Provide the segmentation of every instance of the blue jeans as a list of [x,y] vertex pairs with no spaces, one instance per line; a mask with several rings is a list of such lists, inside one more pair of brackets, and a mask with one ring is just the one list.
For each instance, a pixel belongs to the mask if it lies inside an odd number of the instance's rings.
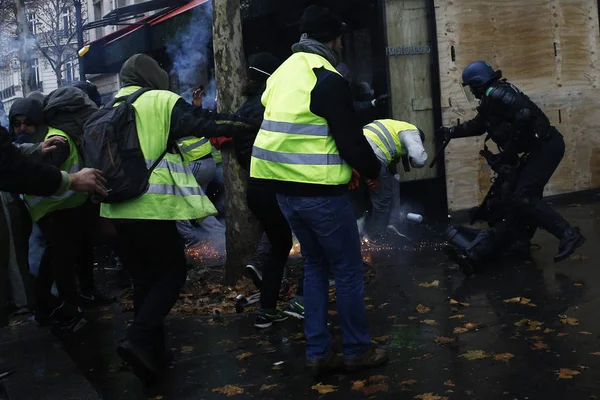
[[307,361],[323,358],[331,352],[331,337],[327,328],[329,296],[328,274],[331,269],[336,281],[337,307],[341,327],[344,358],[351,358],[361,356],[370,344],[370,337],[367,326],[364,298],[364,272],[359,235],[353,209],[348,195],[325,197],[300,197],[278,194],[277,197],[281,210],[288,221],[301,246],[304,263],[304,292],[306,351]]
[[400,225],[401,220],[400,193],[399,183],[387,169],[387,166],[382,166],[379,177],[380,187],[377,189],[369,189],[372,205],[372,211],[370,217],[367,222],[367,234],[372,237],[385,234],[388,225]]

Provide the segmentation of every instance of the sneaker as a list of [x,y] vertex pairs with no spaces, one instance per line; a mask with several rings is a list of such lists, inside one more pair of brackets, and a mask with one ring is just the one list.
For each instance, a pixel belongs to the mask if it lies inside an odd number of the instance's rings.
[[312,360],[307,360],[305,364],[306,370],[310,371],[311,375],[315,377],[318,377],[326,373],[333,372],[337,370],[340,370],[343,365],[343,361],[341,357],[332,352],[327,355],[327,356],[320,359]]
[[579,228],[570,228],[566,230],[566,231],[562,239],[560,240],[559,251],[554,257],[554,262],[559,262],[564,260],[568,258],[573,254],[576,249],[580,247],[585,243],[586,239],[580,232]]
[[258,328],[266,328],[272,326],[273,322],[280,322],[285,320],[288,318],[280,309],[268,310],[260,309],[258,313],[257,319],[254,326]]
[[386,352],[382,349],[374,346],[371,346],[360,356],[344,360],[344,365],[346,370],[351,372],[363,369],[376,367],[387,363],[388,359]]
[[250,264],[246,266],[246,274],[253,282],[255,286],[259,289],[260,289],[262,281],[262,273],[259,268],[253,265]]
[[299,319],[304,319],[304,308],[303,301],[302,297],[296,296],[290,302],[289,307],[284,310],[284,313]]
[[59,322],[57,326],[59,330],[71,333],[75,333],[81,330],[88,322],[86,318],[84,317],[83,313],[79,313],[78,315],[67,321],[63,321]]
[[92,308],[97,306],[108,305],[113,303],[117,300],[115,296],[108,295],[108,294],[96,289],[93,293],[80,294],[80,303],[81,307],[86,308]]
[[155,353],[150,350],[137,345],[129,340],[125,340],[120,343],[117,348],[117,355],[132,368],[132,372],[141,380],[145,383],[151,383],[157,379],[161,368],[159,359],[158,361]]

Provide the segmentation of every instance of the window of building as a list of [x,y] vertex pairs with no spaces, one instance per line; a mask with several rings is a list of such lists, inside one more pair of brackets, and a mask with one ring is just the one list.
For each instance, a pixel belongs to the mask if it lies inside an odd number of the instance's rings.
[[[97,21],[102,19],[103,17],[103,12],[102,1],[97,1],[99,2],[94,3],[94,20]],[[103,27],[99,27],[95,29],[95,33],[97,39],[103,36]]]
[[40,68],[39,59],[36,58],[31,60],[31,83],[32,89],[37,90],[41,90],[42,81]]
[[27,18],[29,27],[29,31],[34,35],[37,34],[38,24],[37,18],[35,12],[31,12],[27,13]]
[[71,17],[69,8],[65,7],[62,11],[61,15],[62,29],[64,33],[64,36],[67,37],[71,34]]

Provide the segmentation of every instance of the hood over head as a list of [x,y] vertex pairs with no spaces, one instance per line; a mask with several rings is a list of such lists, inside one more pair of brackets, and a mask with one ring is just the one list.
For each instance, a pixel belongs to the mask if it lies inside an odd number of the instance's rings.
[[133,86],[139,86],[145,88],[149,88],[157,90],[169,90],[169,76],[167,72],[161,68],[157,61],[144,54],[136,54],[127,60],[122,67],[120,73],[121,83],[122,87]]
[[46,96],[42,93],[39,91],[33,91],[27,95],[28,100],[29,98],[37,101],[42,105],[44,104],[45,98]]
[[21,115],[32,121],[35,125],[39,125],[43,123],[43,111],[42,104],[32,98],[17,98],[14,102],[10,109],[9,114],[9,121],[12,123],[14,117]]
[[47,97],[44,109],[44,118],[47,125],[61,130],[70,136],[72,139],[77,140],[83,133],[83,127],[88,118],[99,109],[96,105],[82,90],[75,87],[63,87],[54,91]]

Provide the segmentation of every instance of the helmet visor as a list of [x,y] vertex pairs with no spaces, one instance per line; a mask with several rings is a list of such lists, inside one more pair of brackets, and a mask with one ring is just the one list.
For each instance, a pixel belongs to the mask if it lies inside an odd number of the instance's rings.
[[468,103],[473,104],[477,103],[478,100],[476,98],[473,94],[470,87],[465,85],[461,84],[461,89]]

